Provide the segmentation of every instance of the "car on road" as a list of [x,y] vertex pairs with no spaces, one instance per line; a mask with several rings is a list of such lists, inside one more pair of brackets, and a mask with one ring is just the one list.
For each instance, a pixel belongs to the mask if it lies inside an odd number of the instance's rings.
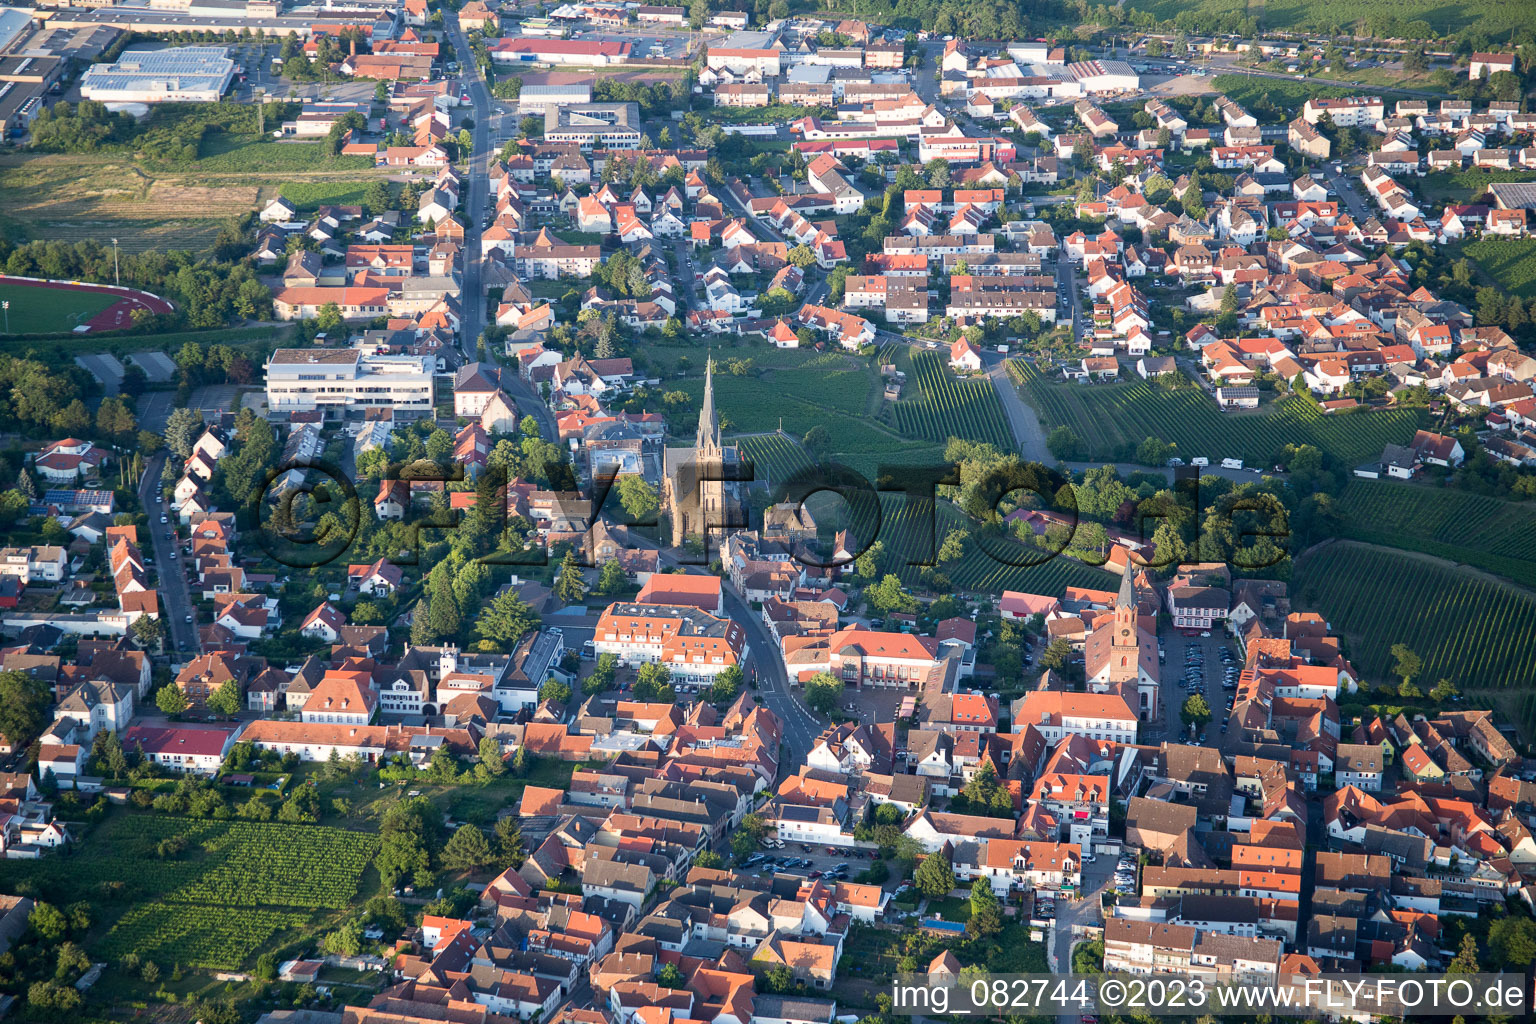
[[168,524],[168,516],[163,514],[162,513],[160,519],[161,524]]
[[185,616],[184,622],[188,623],[192,623],[194,619],[193,615],[189,614]]

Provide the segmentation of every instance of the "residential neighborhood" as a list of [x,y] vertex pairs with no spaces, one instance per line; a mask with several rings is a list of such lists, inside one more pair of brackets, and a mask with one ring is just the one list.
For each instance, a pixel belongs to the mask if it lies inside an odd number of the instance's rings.
[[[1355,37],[1154,12],[1138,0],[1106,14],[983,3],[972,11],[364,0],[0,8],[0,175],[16,192],[137,175],[161,225],[53,235],[0,225],[0,900],[0,1015],[281,1024],[891,1024],[900,977],[951,987],[985,975],[1151,976],[1254,989],[1317,976],[1523,973],[1536,937],[1536,293],[1536,120],[1529,34],[1362,20]],[[1357,1005],[1333,1019],[1392,1018]]]

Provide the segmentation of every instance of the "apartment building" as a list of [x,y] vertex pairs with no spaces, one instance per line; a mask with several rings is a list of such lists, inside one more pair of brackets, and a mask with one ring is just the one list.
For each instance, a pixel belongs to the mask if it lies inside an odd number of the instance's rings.
[[391,408],[398,419],[416,419],[433,411],[434,383],[429,357],[405,355],[366,355],[358,349],[276,349],[266,367],[266,394],[270,415],[275,417],[297,412],[321,411],[330,420],[362,415],[369,409]]
[[748,650],[745,633],[737,623],[693,606],[616,602],[602,612],[594,636],[596,654],[613,653],[622,664],[635,666],[649,662],[661,662],[670,669],[672,683],[683,686],[708,685],[722,670],[742,664]]

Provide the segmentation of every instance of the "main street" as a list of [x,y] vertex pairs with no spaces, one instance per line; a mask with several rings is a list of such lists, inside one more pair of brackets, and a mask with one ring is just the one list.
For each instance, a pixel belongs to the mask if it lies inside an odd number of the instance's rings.
[[[497,156],[495,140],[504,115],[496,103],[455,13],[445,12],[445,30],[455,50],[460,67],[463,87],[471,98],[473,151],[465,163],[468,186],[465,210],[464,270],[461,293],[461,345],[466,361],[478,359],[478,340],[485,325],[485,294],[482,282],[481,234],[489,205],[488,176],[491,163]],[[500,381],[522,412],[531,412],[539,423],[541,434],[546,440],[558,441],[558,430],[554,416],[532,384],[521,377],[515,369]]]
[[166,624],[173,660],[182,657],[191,657],[201,653],[201,642],[195,617],[195,610],[186,581],[185,570],[177,553],[177,543],[174,524],[156,523],[158,515],[170,516],[168,506],[155,502],[160,492],[162,467],[168,455],[161,453],[151,458],[147,464],[139,486],[139,498],[146,511],[147,527],[159,577],[158,591],[162,604],[162,619]]

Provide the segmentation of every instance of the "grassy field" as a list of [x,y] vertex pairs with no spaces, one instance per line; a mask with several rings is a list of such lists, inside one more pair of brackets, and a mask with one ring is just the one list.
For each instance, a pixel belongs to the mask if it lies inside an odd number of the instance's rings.
[[1391,681],[1393,643],[1407,643],[1422,659],[1421,690],[1446,677],[1463,689],[1520,686],[1536,676],[1536,599],[1531,592],[1436,558],[1345,541],[1328,545],[1297,561],[1291,592],[1301,607],[1318,610],[1347,642],[1347,655],[1368,681]]
[[1286,444],[1312,444],[1352,464],[1377,456],[1386,442],[1405,443],[1420,425],[1422,412],[1413,408],[1327,416],[1300,398],[1288,398],[1260,412],[1222,413],[1202,389],[1190,386],[1171,389],[1152,384],[1131,373],[1118,383],[1085,385],[1048,380],[1029,362],[1018,360],[1009,365],[1025,399],[1039,412],[1048,430],[1066,424],[1082,441],[1090,459],[1123,457],[1149,435],[1176,444],[1180,457],[1236,458],[1265,463]]
[[279,193],[294,203],[302,211],[313,210],[322,205],[362,205],[368,184],[345,181],[323,182],[287,182],[279,188]]
[[[8,893],[22,891],[60,904],[87,899],[95,922],[90,951],[113,962],[130,951],[168,966],[172,962],[192,967],[230,969],[248,964],[258,953],[314,932],[353,904],[378,844],[376,835],[320,826],[189,819],[117,811],[91,832],[72,857],[0,862],[0,883]],[[187,840],[183,851],[164,858],[156,855],[156,844],[175,836]]]
[[10,303],[4,319],[0,319],[0,332],[18,334],[63,333],[67,332],[114,304],[118,297],[109,294],[48,288],[23,284],[0,283],[0,300]]
[[1505,293],[1527,298],[1536,297],[1536,239],[1506,239],[1484,238],[1466,245],[1465,253],[1487,272]]
[[125,251],[156,249],[202,249],[211,243],[221,226],[256,209],[291,186],[324,187],[346,195],[386,172],[344,161],[321,163],[317,149],[279,156],[264,151],[282,146],[248,142],[187,165],[159,165],[121,155],[33,154],[0,154],[0,189],[8,198],[0,218],[0,234],[15,241],[43,239],[73,242],[90,237],[106,245],[115,236]]
[[1351,479],[1338,501],[1348,517],[1346,535],[1353,539],[1417,551],[1469,565],[1500,575],[1526,586],[1536,586],[1536,504],[1504,501],[1461,491],[1380,480]]
[[1351,94],[1352,90],[1339,87],[1315,85],[1309,82],[1288,81],[1274,78],[1230,73],[1213,76],[1211,80],[1213,88],[1241,104],[1250,105],[1263,99],[1287,111],[1298,112],[1308,99],[1314,97],[1339,97]]
[[1468,168],[1454,171],[1437,172],[1425,175],[1420,181],[1420,192],[1426,198],[1437,202],[1469,203],[1486,192],[1490,184],[1501,182],[1511,182],[1536,180],[1536,176],[1527,171],[1486,170]]
[[308,172],[320,169],[342,172],[372,170],[375,162],[366,156],[346,156],[328,157],[322,142],[277,141],[217,133],[204,140],[195,165],[200,173],[239,173]]

